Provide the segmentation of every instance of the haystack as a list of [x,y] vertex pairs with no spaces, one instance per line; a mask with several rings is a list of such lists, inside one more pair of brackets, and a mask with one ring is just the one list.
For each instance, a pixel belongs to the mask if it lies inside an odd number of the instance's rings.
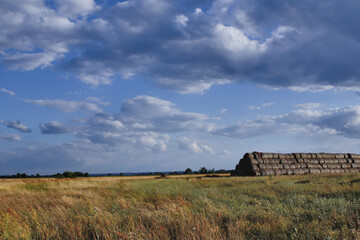
[[258,176],[281,175],[298,175],[318,173],[337,173],[360,172],[360,154],[346,153],[290,153],[290,154],[274,153],[252,152],[254,153],[246,153],[236,166],[235,170],[232,173],[233,176]]

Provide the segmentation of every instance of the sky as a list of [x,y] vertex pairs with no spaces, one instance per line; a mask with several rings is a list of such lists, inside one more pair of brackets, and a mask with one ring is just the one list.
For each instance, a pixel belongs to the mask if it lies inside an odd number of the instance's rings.
[[360,33],[359,22],[360,2],[356,0],[303,0],[299,1],[283,0],[133,0],[124,1],[94,0],[0,0],[0,174],[14,174],[18,172],[30,174],[51,174],[67,170],[94,173],[120,172],[179,171],[189,168],[197,170],[201,167],[220,169],[233,169],[244,153],[253,151],[280,152],[359,152],[360,142]]

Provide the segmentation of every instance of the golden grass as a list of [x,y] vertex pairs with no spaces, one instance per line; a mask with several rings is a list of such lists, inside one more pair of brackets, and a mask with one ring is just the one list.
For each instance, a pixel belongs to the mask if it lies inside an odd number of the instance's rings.
[[0,239],[360,239],[360,174],[334,175],[281,176],[273,177],[229,177],[209,178],[197,175],[179,176],[171,176],[165,179],[152,176],[80,178],[76,179],[0,179]]

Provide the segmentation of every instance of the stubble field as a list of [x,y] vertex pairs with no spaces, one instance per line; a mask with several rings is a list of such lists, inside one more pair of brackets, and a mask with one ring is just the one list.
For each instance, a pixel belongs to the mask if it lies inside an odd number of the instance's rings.
[[179,178],[129,177],[109,177],[66,179],[0,179],[0,239],[360,239],[360,174],[344,174],[342,175],[323,175],[256,177],[227,177],[183,176]]

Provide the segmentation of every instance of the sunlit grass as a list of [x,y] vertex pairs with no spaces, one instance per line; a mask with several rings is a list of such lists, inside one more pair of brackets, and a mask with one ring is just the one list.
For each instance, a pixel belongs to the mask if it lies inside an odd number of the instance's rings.
[[346,239],[356,239],[360,237],[360,174],[344,174],[342,175],[314,175],[298,176],[193,178],[189,177],[160,179],[152,177],[141,178],[117,177],[67,179],[44,179],[0,180],[0,239]]

